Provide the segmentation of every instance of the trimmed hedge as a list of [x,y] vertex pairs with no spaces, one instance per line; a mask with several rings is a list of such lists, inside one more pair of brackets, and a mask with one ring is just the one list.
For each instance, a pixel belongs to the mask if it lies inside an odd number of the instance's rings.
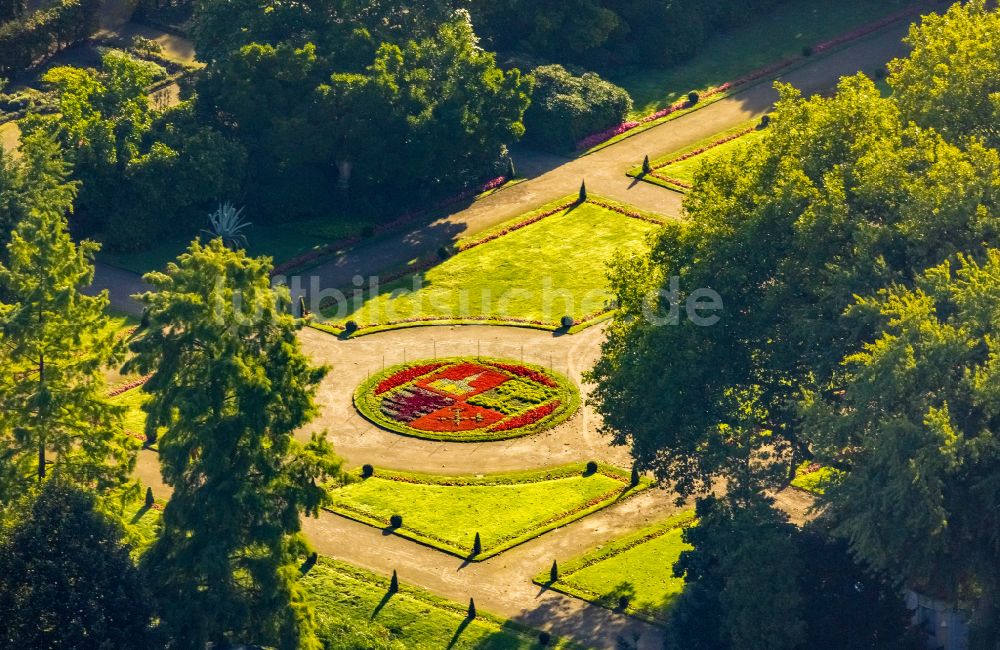
[[81,43],[96,31],[99,25],[98,16],[101,0],[60,0],[55,6],[34,12],[20,19],[0,25],[0,76],[7,76],[21,72],[66,48]]

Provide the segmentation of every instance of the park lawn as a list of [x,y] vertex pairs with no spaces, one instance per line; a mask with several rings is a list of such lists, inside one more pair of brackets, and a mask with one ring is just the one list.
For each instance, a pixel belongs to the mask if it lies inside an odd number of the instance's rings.
[[[374,476],[331,490],[331,511],[370,525],[389,528],[392,515],[402,516],[402,526],[390,529],[396,534],[464,558],[482,560],[635,494],[651,484],[646,478],[633,488],[629,473],[610,466],[599,465],[597,472],[587,475],[583,462],[550,469],[489,475],[445,477],[422,474],[376,470]],[[483,550],[472,557],[474,537],[479,532]]]
[[138,434],[142,434],[145,430],[147,416],[146,412],[142,409],[143,405],[148,401],[150,396],[140,387],[136,387],[109,399],[114,404],[128,407],[124,419],[124,424],[126,431]]
[[[645,175],[641,174],[641,164],[629,170],[628,175],[677,191],[686,192],[687,188],[683,185],[678,185],[657,177],[657,175],[692,185],[699,169],[705,164],[725,158],[760,142],[764,136],[766,129],[759,128],[721,144],[715,144],[726,138],[735,136],[753,126],[752,121],[713,135],[682,149],[675,151],[650,162],[655,174]],[[682,160],[676,160],[699,149],[703,151]]]
[[[572,316],[577,324],[587,321],[606,311],[612,295],[607,287],[606,266],[616,251],[636,252],[644,248],[647,235],[658,228],[658,223],[632,218],[588,201],[571,207],[459,253],[422,272],[412,274],[383,286],[361,299],[324,309],[324,316],[333,323],[355,322],[361,330],[430,322],[497,322],[557,329],[564,314]],[[553,209],[549,207],[516,218],[478,236],[481,240]],[[560,199],[555,205],[568,205],[568,199]],[[643,215],[656,221],[661,218]]]
[[842,0],[838,2],[788,2],[749,19],[739,27],[713,36],[699,47],[696,55],[687,61],[667,68],[640,66],[609,71],[605,76],[628,91],[634,100],[632,119],[647,115],[672,104],[692,90],[703,90],[733,80],[778,61],[800,54],[803,49],[878,20],[912,4],[911,0]]
[[[246,231],[248,240],[247,253],[254,256],[268,255],[278,264],[310,251],[360,234],[366,222],[362,220],[331,219],[326,220],[318,219],[297,220],[279,224],[271,224],[254,222]],[[205,233],[194,232],[187,238],[163,241],[151,248],[140,251],[126,252],[101,251],[98,255],[99,260],[112,266],[138,273],[160,270],[187,250],[192,239],[199,236],[206,238]],[[205,223],[207,228],[208,222],[206,213]]]
[[672,567],[683,551],[692,548],[682,540],[682,529],[693,521],[693,512],[686,512],[617,540],[560,566],[559,579],[552,584],[549,570],[535,577],[535,583],[557,590],[612,609],[620,609],[620,597],[629,599],[624,612],[653,623],[663,623],[674,600],[684,589],[684,580],[672,576]]
[[478,610],[476,618],[470,621],[467,617],[467,603],[457,603],[440,598],[422,589],[407,585],[402,575],[398,593],[389,595],[389,579],[351,565],[323,557],[299,580],[316,613],[320,638],[331,648],[344,649],[360,647],[399,650],[440,650],[446,648],[457,650],[524,650],[546,648],[568,649],[579,647],[563,639],[554,636],[546,647],[538,644],[538,632],[527,627]]

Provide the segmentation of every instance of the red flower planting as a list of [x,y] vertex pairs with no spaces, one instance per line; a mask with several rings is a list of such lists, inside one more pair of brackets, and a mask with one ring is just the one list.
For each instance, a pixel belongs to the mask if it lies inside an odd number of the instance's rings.
[[561,384],[542,369],[520,364],[488,360],[457,360],[420,364],[396,370],[380,380],[370,388],[364,403],[370,405],[365,413],[376,422],[382,421],[388,428],[405,427],[397,430],[415,433],[454,433],[514,431],[531,426],[533,431],[546,418],[554,414],[560,406]]

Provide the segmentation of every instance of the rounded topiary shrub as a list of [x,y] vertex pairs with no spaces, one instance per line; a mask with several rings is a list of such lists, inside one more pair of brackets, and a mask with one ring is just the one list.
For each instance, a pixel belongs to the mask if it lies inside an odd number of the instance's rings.
[[442,260],[446,260],[452,256],[452,251],[446,246],[442,245],[437,252],[438,257]]
[[549,645],[551,641],[551,634],[546,631],[540,631],[538,637],[538,644],[544,647]]
[[567,329],[571,328],[575,322],[573,317],[569,315],[565,315],[561,318],[560,323],[562,328]]
[[371,478],[374,474],[374,467],[370,464],[364,464],[362,467],[362,471],[361,473],[363,479]]
[[352,320],[348,320],[344,326],[344,330],[345,334],[350,335],[354,333],[358,330],[358,324]]
[[689,105],[693,105],[697,104],[700,100],[700,96],[698,92],[693,91],[688,94],[687,98]]
[[402,515],[395,514],[390,517],[390,526],[393,528],[401,528],[403,521]]
[[621,595],[618,600],[618,607],[620,610],[624,610],[628,608],[629,602],[629,597],[625,595]]
[[770,114],[766,114],[761,117],[759,124],[759,128],[763,129],[768,127],[770,123],[771,119]]
[[598,465],[596,461],[587,461],[585,473],[589,475],[592,475],[598,472]]

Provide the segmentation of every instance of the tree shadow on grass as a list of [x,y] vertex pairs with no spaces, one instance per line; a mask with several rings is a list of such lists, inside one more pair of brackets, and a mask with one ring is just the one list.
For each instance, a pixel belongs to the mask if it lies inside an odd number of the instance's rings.
[[447,646],[449,650],[455,646],[463,633],[470,624],[474,620],[467,617],[462,620],[454,634],[450,640]]

